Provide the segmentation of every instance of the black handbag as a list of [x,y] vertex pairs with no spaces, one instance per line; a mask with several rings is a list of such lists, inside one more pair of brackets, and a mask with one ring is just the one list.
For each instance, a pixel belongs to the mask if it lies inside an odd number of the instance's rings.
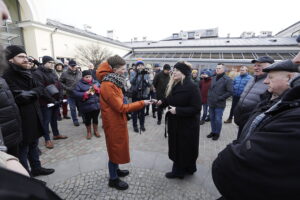
[[46,90],[50,95],[51,96],[55,95],[59,93],[59,91],[55,85],[53,84],[46,86],[45,90],[46,88]]

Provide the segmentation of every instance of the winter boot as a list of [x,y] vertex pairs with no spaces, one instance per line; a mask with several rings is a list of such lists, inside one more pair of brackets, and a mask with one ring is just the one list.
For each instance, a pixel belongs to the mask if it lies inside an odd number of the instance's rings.
[[99,132],[98,131],[98,124],[93,124],[94,135],[99,138],[100,136]]
[[89,139],[87,140],[91,139],[92,135],[91,130],[91,125],[87,126],[86,125],[87,130],[87,134],[86,139]]

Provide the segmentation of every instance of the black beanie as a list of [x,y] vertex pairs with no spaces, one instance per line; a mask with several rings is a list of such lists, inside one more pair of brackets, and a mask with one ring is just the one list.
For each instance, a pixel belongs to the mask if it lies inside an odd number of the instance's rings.
[[54,59],[52,57],[48,56],[43,56],[42,61],[42,63],[43,65],[47,63],[47,62],[54,61]]
[[163,66],[163,70],[171,70],[171,68],[169,64],[166,64]]
[[180,71],[180,72],[186,76],[190,76],[191,74],[191,67],[182,62],[178,62],[174,65],[174,69],[175,68]]
[[26,55],[26,51],[22,48],[18,46],[14,45],[10,45],[12,46],[8,46],[5,51],[7,61],[8,60],[9,60],[17,55],[21,53],[25,53]]
[[86,76],[87,75],[92,75],[91,71],[89,70],[84,70],[82,73],[82,77]]

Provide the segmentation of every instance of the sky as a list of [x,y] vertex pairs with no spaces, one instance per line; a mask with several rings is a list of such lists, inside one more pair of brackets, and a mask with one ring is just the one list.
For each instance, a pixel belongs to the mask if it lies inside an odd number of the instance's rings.
[[257,0],[204,0],[135,0],[41,0],[45,2],[44,6],[47,8],[45,14],[47,18],[56,20],[82,29],[84,24],[91,26],[91,31],[101,35],[106,36],[107,30],[114,30],[114,34],[117,39],[123,42],[128,41],[137,36],[140,41],[144,36],[149,40],[160,40],[170,36],[183,30],[185,31],[201,29],[218,28],[220,37],[226,37],[228,33],[232,37],[239,37],[243,31],[250,31],[255,32],[257,36],[260,31],[272,31],[273,35],[293,24],[300,21],[300,0],[271,1]]

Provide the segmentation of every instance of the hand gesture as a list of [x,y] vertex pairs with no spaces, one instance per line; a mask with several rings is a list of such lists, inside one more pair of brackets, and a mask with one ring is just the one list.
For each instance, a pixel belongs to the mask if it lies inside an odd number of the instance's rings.
[[160,100],[156,102],[156,105],[160,106],[162,103],[162,101]]
[[176,107],[170,106],[169,105],[168,110],[170,113],[175,115],[176,113]]
[[151,100],[144,100],[144,105],[147,106],[151,104],[152,104]]

